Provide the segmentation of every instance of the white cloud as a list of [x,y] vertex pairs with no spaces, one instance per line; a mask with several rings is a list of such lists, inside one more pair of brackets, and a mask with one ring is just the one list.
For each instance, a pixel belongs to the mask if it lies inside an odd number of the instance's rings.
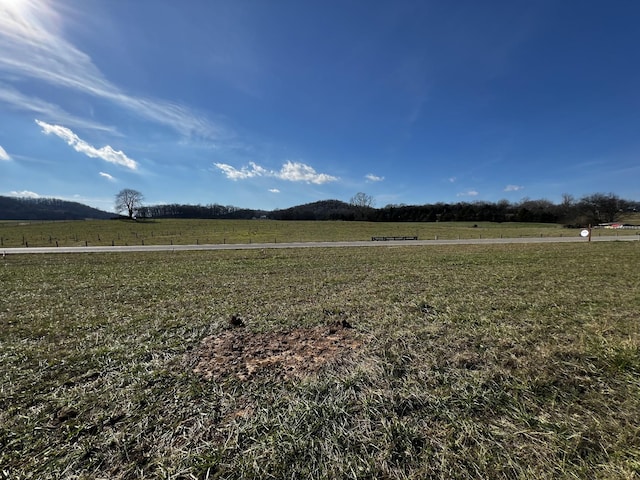
[[242,180],[255,177],[273,177],[294,182],[302,182],[318,184],[323,184],[329,182],[335,181],[339,178],[326,174],[316,172],[314,168],[308,165],[298,162],[287,161],[279,171],[267,170],[254,162],[250,162],[248,167],[246,166],[239,169],[227,164],[221,163],[214,163],[214,166],[221,170],[227,178],[234,180]]
[[65,141],[77,151],[86,155],[92,158],[100,158],[108,162],[123,166],[132,170],[136,170],[138,166],[136,161],[128,157],[121,151],[115,150],[109,145],[99,148],[93,146],[78,137],[74,132],[67,128],[59,125],[52,125],[36,119],[35,121],[42,129],[43,133],[47,134],[54,134]]
[[0,161],[4,160],[5,161],[11,160],[11,158],[2,146],[0,146]]
[[457,179],[455,176],[453,176],[448,179],[450,183],[455,183]]
[[271,188],[273,189],[269,189],[269,192],[274,193],[280,193],[280,190],[276,188]]
[[365,176],[365,177],[368,181],[373,182],[379,182],[384,180],[384,177],[377,176],[371,173],[370,173]]
[[62,35],[64,21],[70,12],[65,12],[65,17],[56,9],[69,8],[46,0],[33,0],[11,1],[0,0],[0,69],[6,72],[9,78],[26,78],[40,80],[55,86],[77,91],[112,102],[144,118],[169,127],[185,135],[195,135],[211,138],[218,137],[222,130],[206,118],[177,103],[129,95],[105,78],[102,73],[93,63],[91,57],[66,40]]
[[110,181],[115,181],[115,178],[111,175],[107,173],[103,172],[99,172],[99,175],[106,179]]
[[505,192],[510,192],[519,191],[525,188],[523,187],[525,186],[513,185],[507,185],[504,189]]
[[26,198],[40,198],[40,195],[34,192],[33,192],[25,190],[23,191],[10,191],[8,195],[13,197]]
[[250,162],[249,167],[243,167],[239,170],[232,166],[227,164],[221,163],[213,163],[216,167],[223,171],[227,178],[234,180],[241,180],[258,176],[269,175],[269,173],[262,167],[253,162]]
[[337,177],[326,174],[317,173],[311,166],[296,162],[287,161],[282,167],[280,171],[275,176],[280,179],[297,182],[300,181],[308,183],[321,184],[336,181]]
[[476,196],[480,193],[474,190],[470,190],[466,192],[461,192],[457,194],[458,197],[471,196]]

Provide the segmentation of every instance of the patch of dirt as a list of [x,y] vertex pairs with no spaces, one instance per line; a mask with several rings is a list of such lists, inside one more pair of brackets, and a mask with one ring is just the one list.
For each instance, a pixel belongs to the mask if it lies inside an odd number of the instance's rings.
[[242,380],[246,380],[263,371],[267,371],[281,378],[301,377],[317,371],[326,364],[339,363],[361,347],[362,343],[348,323],[344,322],[337,322],[329,326],[309,328],[299,328],[284,332],[254,333],[244,328],[235,328],[224,331],[219,335],[204,338],[199,347],[192,352],[195,367],[193,371],[207,380],[234,376]]

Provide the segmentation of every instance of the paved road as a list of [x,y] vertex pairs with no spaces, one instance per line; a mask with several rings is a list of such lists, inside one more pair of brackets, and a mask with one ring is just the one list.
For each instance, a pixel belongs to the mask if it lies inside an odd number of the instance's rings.
[[[511,238],[466,239],[454,240],[415,240],[393,241],[352,241],[322,242],[280,243],[222,244],[190,245],[148,245],[128,246],[42,247],[0,248],[0,255],[24,254],[79,253],[116,253],[139,252],[180,251],[227,250],[301,248],[356,247],[423,246],[440,245],[471,245],[494,244],[518,244],[587,242],[587,239],[576,236],[570,237],[533,237]],[[640,236],[636,235],[620,236],[591,237],[593,242],[619,241],[640,241]]]

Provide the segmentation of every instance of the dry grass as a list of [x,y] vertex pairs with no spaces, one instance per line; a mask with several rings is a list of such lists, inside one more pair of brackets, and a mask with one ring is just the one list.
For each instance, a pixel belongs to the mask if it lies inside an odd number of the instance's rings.
[[[555,224],[470,222],[420,223],[407,222],[403,223],[284,221],[254,220],[163,220],[134,222],[126,220],[105,220],[97,221],[41,222],[0,222],[0,248],[31,246],[60,246],[141,245],[229,244],[370,240],[372,236],[418,236],[421,240],[440,239],[462,239],[532,237],[578,236],[580,229],[567,229]],[[593,236],[638,235],[636,230],[610,230],[594,230]]]
[[[528,478],[636,478],[640,473],[640,299],[637,243],[292,250],[36,256],[8,256],[0,266],[3,295],[0,311],[0,478],[13,478]],[[356,355],[306,375],[287,378],[267,368],[244,380],[233,375],[204,381],[189,362],[204,337],[226,335],[230,314],[241,314],[248,332],[258,336],[322,326],[333,316],[349,320],[362,344]]]

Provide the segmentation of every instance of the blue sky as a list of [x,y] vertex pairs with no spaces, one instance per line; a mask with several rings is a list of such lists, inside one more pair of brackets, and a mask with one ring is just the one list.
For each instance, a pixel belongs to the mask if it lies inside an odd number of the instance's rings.
[[326,199],[348,200],[359,191],[373,196],[376,205],[540,199],[559,202],[563,193],[579,196],[608,191],[630,200],[640,200],[640,4],[634,0],[499,1],[255,0],[0,0],[0,195],[65,198],[112,211],[115,194],[124,187],[142,191],[146,203],[222,204],[271,210]]

